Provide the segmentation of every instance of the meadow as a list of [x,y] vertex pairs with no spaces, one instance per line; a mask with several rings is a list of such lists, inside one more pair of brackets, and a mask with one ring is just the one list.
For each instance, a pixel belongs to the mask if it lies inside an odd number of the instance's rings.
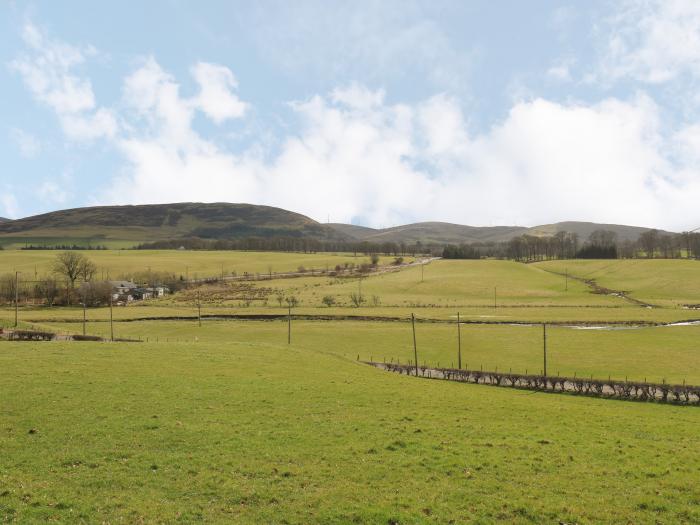
[[[312,254],[267,252],[212,251],[150,250],[91,250],[82,252],[97,266],[97,279],[117,279],[145,271],[164,272],[191,279],[225,276],[249,274],[268,274],[272,272],[296,272],[301,265],[308,270],[320,270],[333,269],[337,265],[367,263],[367,257],[351,254],[318,253]],[[51,272],[56,255],[60,251],[50,250],[5,250],[0,252],[0,274],[20,271],[25,279],[32,279]],[[381,264],[388,264],[393,258],[380,258]]]
[[222,341],[215,343],[85,343],[4,343],[0,358],[3,400],[0,466],[0,515],[7,521],[113,522],[362,523],[650,523],[692,523],[700,520],[699,458],[695,438],[699,416],[693,408],[582,398],[424,380],[384,373],[333,353],[295,345]]
[[596,283],[607,288],[629,292],[631,297],[656,305],[668,307],[681,307],[685,305],[700,305],[700,260],[687,260],[635,259],[633,260],[610,260],[604,261],[586,260],[541,262],[533,265],[542,269],[562,273],[568,270],[569,274],[586,279],[594,279]]
[[[461,317],[462,366],[476,369],[539,373],[543,362],[542,323],[547,323],[547,353],[549,374],[700,384],[700,325],[662,326],[670,322],[696,320],[700,314],[682,305],[700,303],[700,273],[700,264],[690,261],[662,261],[662,266],[623,264],[613,273],[597,261],[526,264],[486,261],[438,261],[358,278],[322,275],[220,283],[186,290],[166,298],[113,308],[115,337],[142,339],[139,343],[81,342],[20,343],[0,341],[0,450],[0,520],[77,522],[404,523],[693,523],[700,521],[700,460],[695,443],[700,414],[694,407],[600,399],[410,378],[371,368],[359,360],[406,362],[414,355],[410,316],[415,313],[419,362],[446,367],[457,364],[457,311]],[[85,252],[128,273],[150,261],[152,269],[173,272],[184,264],[215,276],[224,259],[240,274],[331,266],[337,261],[368,262],[352,255],[231,252]],[[20,327],[81,334],[82,308],[21,305]],[[619,296],[596,293],[583,282],[556,274],[562,266],[577,277],[598,271],[598,285],[626,290],[634,298],[655,297],[659,307],[642,307]],[[56,252],[0,252],[0,267],[47,265]],[[110,337],[110,308],[88,308],[86,333]],[[291,345],[287,342],[286,297],[299,301],[293,310]],[[0,325],[11,327],[15,311],[8,306],[0,310]],[[354,307],[349,295],[361,292],[366,301]],[[330,308],[321,302],[329,294],[336,299]],[[197,322],[199,300],[203,319]]]

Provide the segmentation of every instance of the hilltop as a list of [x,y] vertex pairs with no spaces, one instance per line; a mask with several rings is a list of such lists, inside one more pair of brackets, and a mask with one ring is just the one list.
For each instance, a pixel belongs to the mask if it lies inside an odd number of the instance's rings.
[[0,240],[20,242],[87,242],[98,243],[111,240],[140,242],[189,237],[217,239],[253,236],[262,237],[294,237],[327,240],[347,240],[346,236],[303,215],[273,207],[244,204],[214,203],[178,203],[174,204],[107,206],[80,208],[57,211],[7,222],[0,223]]
[[648,228],[633,226],[570,221],[531,227],[515,226],[472,226],[441,222],[422,222],[379,229],[343,223],[322,224],[306,216],[276,207],[247,204],[215,203],[175,203],[165,204],[86,207],[57,211],[15,220],[0,219],[0,244],[10,245],[33,244],[43,245],[68,244],[101,244],[126,247],[145,242],[197,237],[207,239],[234,239],[248,237],[290,237],[331,241],[354,241],[437,244],[452,244],[507,241],[519,235],[549,236],[561,231],[576,233],[581,240],[586,240],[592,231],[602,229],[615,231],[620,241],[635,240]]
[[442,222],[423,222],[381,229],[376,229],[352,225],[334,223],[328,225],[342,233],[360,241],[379,242],[399,242],[412,243],[419,241],[423,243],[452,244],[483,242],[501,242],[525,234],[536,236],[550,236],[560,231],[564,231],[578,234],[581,240],[585,240],[594,230],[610,230],[616,233],[620,241],[628,240],[633,241],[637,239],[641,233],[650,229],[645,227],[585,222],[569,221],[531,227],[513,226],[495,226],[475,227]]

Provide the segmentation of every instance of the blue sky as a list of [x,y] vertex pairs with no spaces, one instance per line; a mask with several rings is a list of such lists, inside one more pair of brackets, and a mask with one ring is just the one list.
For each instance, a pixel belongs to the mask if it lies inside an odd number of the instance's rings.
[[477,225],[502,224],[532,225],[564,220],[628,223],[681,230],[700,226],[700,113],[696,86],[700,77],[700,3],[685,0],[604,2],[419,2],[386,0],[379,2],[120,2],[112,6],[94,2],[4,2],[0,8],[0,151],[0,215],[16,218],[62,208],[91,205],[192,201],[247,202],[285,207],[322,220],[381,226],[424,220],[440,220]]

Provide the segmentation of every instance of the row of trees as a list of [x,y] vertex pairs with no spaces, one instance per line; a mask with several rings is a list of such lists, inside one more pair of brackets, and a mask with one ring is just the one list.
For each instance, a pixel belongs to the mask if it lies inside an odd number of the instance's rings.
[[81,253],[73,251],[66,251],[56,255],[51,272],[32,281],[20,280],[18,274],[7,274],[0,276],[0,300],[7,302],[14,302],[16,298],[25,301],[43,302],[48,305],[84,303],[88,306],[98,306],[108,302],[112,289],[110,283],[93,281],[97,270],[96,265]]
[[140,249],[149,249],[224,250],[259,251],[293,252],[304,253],[329,252],[344,252],[369,255],[374,254],[383,254],[389,256],[402,256],[428,253],[431,247],[424,244],[419,241],[411,244],[405,243],[388,242],[376,243],[365,241],[348,242],[344,241],[324,241],[312,239],[287,237],[273,237],[267,238],[247,237],[238,239],[214,239],[191,238],[165,240],[141,244],[135,248]]
[[448,245],[442,249],[441,254],[444,258],[467,259],[486,257],[506,258],[521,261],[533,261],[553,259],[592,258],[599,259],[632,258],[679,258],[683,257],[700,259],[700,233],[686,232],[679,234],[662,233],[657,230],[650,230],[642,233],[635,242],[627,239],[620,241],[614,231],[606,230],[596,230],[584,241],[576,233],[558,232],[551,236],[522,235],[505,242],[491,242],[467,244],[458,246]]

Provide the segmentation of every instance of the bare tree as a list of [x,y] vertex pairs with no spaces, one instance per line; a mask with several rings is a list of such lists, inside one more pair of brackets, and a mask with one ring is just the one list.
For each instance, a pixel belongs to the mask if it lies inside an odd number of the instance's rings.
[[87,282],[91,279],[96,271],[95,265],[83,254],[73,251],[68,251],[57,254],[53,267],[53,272],[66,280],[68,289],[67,292],[68,303],[70,304],[72,294],[75,289],[75,284],[78,279],[88,277]]
[[657,247],[659,243],[659,234],[658,230],[653,229],[642,233],[639,237],[639,243],[646,254],[647,258],[653,258]]
[[54,303],[59,294],[59,289],[57,280],[49,275],[39,280],[36,285],[35,289],[37,296],[45,300],[48,306],[53,306]]

